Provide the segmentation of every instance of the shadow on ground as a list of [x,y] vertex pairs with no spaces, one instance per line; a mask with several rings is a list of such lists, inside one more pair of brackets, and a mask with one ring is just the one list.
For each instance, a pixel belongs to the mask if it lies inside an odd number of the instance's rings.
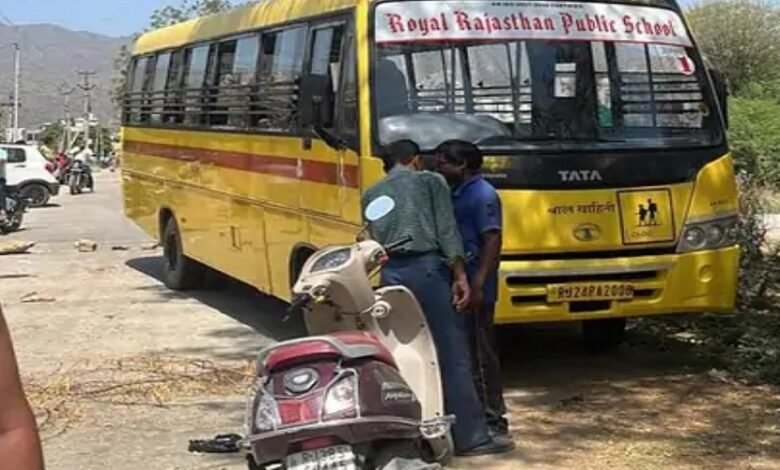
[[[712,364],[698,358],[691,346],[669,345],[661,348],[637,334],[630,334],[628,344],[611,353],[593,353],[583,344],[576,324],[560,326],[538,326],[505,328],[501,330],[502,364],[507,403],[517,450],[507,456],[474,461],[456,462],[454,468],[476,468],[513,469],[523,465],[545,468],[616,469],[638,468],[659,469],[780,468],[780,393],[771,387],[748,387],[711,376]],[[163,299],[196,299],[245,325],[214,331],[211,335],[232,338],[240,349],[256,351],[257,333],[275,340],[283,340],[305,334],[300,317],[285,322],[286,304],[236,281],[226,280],[221,289],[183,293],[170,292],[160,284],[150,287]],[[162,261],[155,256],[128,261],[128,266],[160,282]],[[194,353],[211,354],[215,352],[192,349]]]
[[[691,345],[671,344],[660,348],[641,335],[630,333],[628,343],[612,353],[593,353],[582,343],[576,326],[534,327],[504,329],[501,338],[506,398],[519,450],[497,460],[503,463],[517,462],[566,468],[575,463],[582,469],[601,468],[780,468],[780,394],[777,388],[744,386],[712,373],[714,365],[698,357]],[[769,466],[751,466],[757,459]],[[621,464],[612,467],[608,461]]]
[[[281,341],[306,335],[302,317],[295,315],[289,315],[287,311],[288,304],[280,300],[262,293],[253,287],[218,274],[214,280],[213,287],[206,290],[197,290],[185,292],[174,292],[162,285],[162,258],[155,256],[132,259],[126,263],[129,267],[158,281],[157,284],[143,288],[153,291],[164,300],[185,299],[194,299],[224,314],[263,336],[276,341]],[[257,338],[246,328],[241,326],[214,331],[211,335],[239,340],[244,339],[256,344]]]

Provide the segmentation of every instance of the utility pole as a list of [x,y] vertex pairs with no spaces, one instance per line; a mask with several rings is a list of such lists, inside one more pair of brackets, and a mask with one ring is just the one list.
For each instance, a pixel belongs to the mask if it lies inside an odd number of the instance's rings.
[[[16,141],[18,136],[16,135],[11,135],[7,132],[9,129],[13,132],[15,131],[14,127],[14,123],[15,115],[13,111],[16,107],[17,110],[22,105],[14,101],[13,95],[10,95],[7,101],[0,102],[0,109],[6,108],[12,111],[8,115],[8,126],[6,129],[6,135],[11,136],[8,143],[12,143]],[[0,141],[4,140],[6,136],[0,136]]]
[[97,86],[91,83],[90,78],[98,74],[94,71],[80,70],[76,72],[78,76],[82,77],[83,83],[77,85],[84,93],[84,146],[88,148],[89,144],[90,118],[92,109],[91,100],[91,91]]
[[70,111],[70,96],[75,92],[76,88],[71,86],[68,84],[63,82],[58,86],[58,90],[60,94],[64,97],[64,118],[67,124],[70,125],[71,118]]
[[15,141],[19,139],[19,100],[20,78],[20,73],[21,53],[19,43],[13,43],[14,51],[14,83],[13,106],[13,137],[12,141]]
[[64,82],[57,87],[60,95],[64,96],[64,121],[65,125],[64,130],[64,142],[62,145],[61,151],[66,151],[70,149],[71,141],[70,137],[71,125],[70,102],[70,96],[75,92],[76,88]]

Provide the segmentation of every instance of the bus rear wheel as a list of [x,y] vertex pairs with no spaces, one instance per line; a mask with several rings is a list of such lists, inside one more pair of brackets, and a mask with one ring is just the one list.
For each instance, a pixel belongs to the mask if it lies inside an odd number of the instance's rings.
[[582,329],[583,337],[587,346],[594,351],[605,352],[613,351],[625,342],[626,338],[626,330],[627,322],[626,318],[608,318],[610,319],[588,320],[582,322]]
[[171,217],[166,224],[162,239],[164,264],[163,273],[163,279],[166,286],[173,290],[181,291],[194,289],[202,287],[204,283],[206,270],[204,266],[198,262],[184,255],[181,235],[175,218]]

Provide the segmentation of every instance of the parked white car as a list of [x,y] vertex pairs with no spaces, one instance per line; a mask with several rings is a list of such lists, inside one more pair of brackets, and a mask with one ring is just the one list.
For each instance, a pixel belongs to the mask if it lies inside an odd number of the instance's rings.
[[10,187],[18,188],[21,196],[28,199],[31,207],[40,207],[46,205],[52,196],[56,196],[59,192],[60,184],[46,168],[47,160],[40,152],[37,147],[29,145],[22,145],[0,144],[0,148],[4,149],[8,154],[8,161],[6,167],[6,184]]

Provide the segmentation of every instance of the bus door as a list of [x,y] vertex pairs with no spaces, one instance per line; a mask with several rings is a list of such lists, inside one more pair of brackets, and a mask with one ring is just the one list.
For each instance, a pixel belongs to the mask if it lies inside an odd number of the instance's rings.
[[[357,91],[354,34],[350,22],[345,20],[323,22],[312,26],[310,37],[310,55],[307,65],[307,72],[314,75],[327,75],[333,87],[335,100],[333,117],[326,130],[344,141],[345,145],[338,149],[330,146],[317,137],[305,137],[303,144],[305,163],[301,175],[305,182],[301,195],[301,207],[345,219],[356,223],[360,223],[358,182]],[[305,184],[312,181],[319,184]]]

